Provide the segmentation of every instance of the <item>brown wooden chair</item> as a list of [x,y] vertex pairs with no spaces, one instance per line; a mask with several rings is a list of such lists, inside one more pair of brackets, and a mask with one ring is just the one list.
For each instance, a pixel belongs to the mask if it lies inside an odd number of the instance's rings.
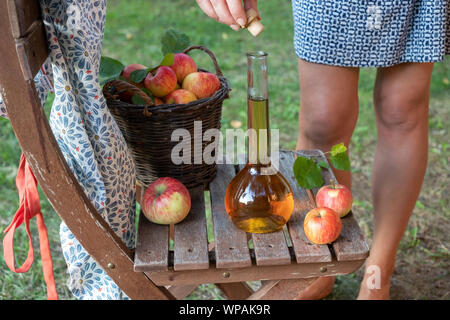
[[[102,218],[88,199],[69,168],[58,146],[38,97],[33,79],[48,55],[47,42],[37,0],[8,0],[0,2],[0,28],[3,40],[0,49],[0,89],[13,129],[37,180],[52,206],[83,246],[127,295],[133,299],[172,299],[185,297],[200,283],[215,283],[230,299],[292,299],[317,277],[349,273],[359,268],[368,256],[368,247],[352,213],[343,219],[343,231],[338,240],[330,246],[313,245],[305,237],[302,226],[304,215],[313,205],[305,190],[295,187],[295,211],[285,230],[276,233],[247,235],[233,226],[225,213],[223,199],[226,186],[237,171],[233,165],[219,165],[217,175],[207,188],[195,188],[190,190],[193,205],[187,219],[175,226],[173,231],[174,247],[169,247],[170,227],[153,224],[144,219],[140,219],[136,252],[128,249]],[[281,157],[281,170],[293,187],[297,186],[291,171],[295,153],[285,151]],[[206,202],[211,208],[214,231],[214,241],[208,243],[205,210],[205,191]],[[262,287],[255,293],[245,282],[263,279]],[[304,155],[325,159],[320,151],[304,151]],[[323,171],[325,182],[334,177],[332,171]]]

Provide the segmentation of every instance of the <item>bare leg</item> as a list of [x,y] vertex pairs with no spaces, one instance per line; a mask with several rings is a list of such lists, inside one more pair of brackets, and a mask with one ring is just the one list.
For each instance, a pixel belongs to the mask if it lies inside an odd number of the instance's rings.
[[[359,68],[340,67],[311,63],[299,59],[300,101],[299,124],[299,135],[297,143],[297,149],[319,149],[325,152],[330,150],[333,145],[343,142],[348,147],[358,116],[358,88]],[[320,299],[332,292],[335,277],[320,277],[300,294],[296,299]],[[339,182],[351,188],[351,172],[335,170],[336,176]]]
[[[358,86],[359,68],[342,67],[311,63],[298,58],[300,89],[299,134],[297,144],[297,149],[319,149],[325,152],[330,150],[333,145],[343,142],[348,147],[358,116]],[[351,188],[351,172],[336,170],[334,171],[339,182]]]
[[[374,233],[370,256],[366,263],[366,273],[360,289],[359,299],[389,299],[390,278],[395,266],[395,257],[398,245],[406,228],[421,187],[426,169],[428,146],[428,110],[430,81],[433,63],[406,63],[391,67],[379,69],[374,90],[374,100],[378,134],[378,139],[372,176],[373,191],[372,189],[374,216]],[[369,265],[376,265],[380,271],[381,288],[369,290],[367,280],[370,276],[367,271]]]

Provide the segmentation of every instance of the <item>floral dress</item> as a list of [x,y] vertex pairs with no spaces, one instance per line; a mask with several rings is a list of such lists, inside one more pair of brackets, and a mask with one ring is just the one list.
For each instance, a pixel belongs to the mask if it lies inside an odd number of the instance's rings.
[[[40,0],[42,14],[46,30],[50,53],[49,57],[34,80],[41,102],[45,102],[48,92],[53,89],[55,96],[49,120],[53,132],[68,165],[78,180],[84,191],[97,210],[129,248],[133,248],[135,239],[135,167],[123,137],[108,109],[98,80],[98,76],[105,20],[106,0]],[[73,295],[79,299],[127,299],[121,290],[81,245],[65,224],[61,222],[60,231],[62,251],[68,266],[68,285]],[[6,111],[0,95],[0,116],[7,117]]]

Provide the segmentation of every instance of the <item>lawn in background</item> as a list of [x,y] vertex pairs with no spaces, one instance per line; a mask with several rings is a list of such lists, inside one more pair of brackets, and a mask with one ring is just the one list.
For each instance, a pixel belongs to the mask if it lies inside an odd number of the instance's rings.
[[[154,1],[138,0],[130,1],[108,0],[104,47],[104,54],[120,60],[125,64],[136,63],[154,65],[161,60],[160,38],[166,29],[173,28],[187,33],[192,43],[206,46],[214,52],[224,75],[229,79],[232,89],[229,100],[224,103],[222,129],[230,128],[233,120],[242,122],[242,128],[246,130],[246,52],[252,50],[263,50],[269,53],[269,84],[271,127],[280,129],[280,143],[282,148],[289,149],[295,148],[298,126],[297,120],[299,95],[296,60],[292,43],[293,34],[290,2],[273,0],[260,1],[260,9],[266,29],[257,39],[244,30],[237,32],[206,17],[191,0]],[[431,85],[429,164],[423,188],[407,230],[400,245],[396,270],[392,283],[392,299],[450,299],[450,255],[448,246],[450,242],[449,164],[450,158],[450,57],[443,62],[436,64]],[[353,187],[355,202],[354,211],[369,241],[372,235],[370,187],[370,176],[376,140],[376,130],[373,110],[372,91],[376,70],[367,68],[361,70],[359,87],[360,113],[354,136],[350,146],[354,180]],[[20,156],[20,150],[8,121],[0,118],[0,231],[8,225],[18,206],[18,198],[15,188],[15,176]],[[0,299],[46,299],[45,288],[38,251],[37,229],[33,227],[36,261],[28,273],[15,275],[7,269],[0,250]],[[41,202],[48,230],[54,263],[57,286],[61,299],[72,299],[66,285],[66,267],[59,243],[59,229],[60,219],[42,194]],[[361,270],[354,274],[338,277],[334,291],[329,299],[352,299],[356,297],[361,277]],[[187,298],[194,299],[220,299],[225,297],[212,285],[202,285]],[[15,238],[17,263],[24,261],[28,249],[26,234],[20,229]],[[207,55],[199,51],[192,54],[200,67],[213,70],[213,66]]]

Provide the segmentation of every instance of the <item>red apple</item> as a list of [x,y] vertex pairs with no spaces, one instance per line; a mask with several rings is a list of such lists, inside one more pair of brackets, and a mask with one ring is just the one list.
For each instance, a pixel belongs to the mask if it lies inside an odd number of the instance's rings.
[[125,66],[121,74],[128,82],[134,83],[130,81],[130,79],[131,73],[137,70],[146,69],[147,69],[147,67],[141,64],[131,64],[126,66]]
[[349,213],[352,207],[353,198],[350,190],[346,186],[338,184],[334,184],[333,180],[333,184],[321,187],[318,192],[316,196],[316,203],[318,207],[326,207],[331,209],[338,213],[340,217],[343,217]]
[[342,224],[339,216],[336,212],[329,208],[323,207],[319,207],[309,211],[306,216],[304,220],[304,231],[307,238],[312,242],[316,244],[328,244],[336,240],[340,233],[342,228]]
[[157,72],[153,75],[150,71],[147,75],[144,81],[145,86],[154,96],[159,97],[163,97],[167,95],[174,90],[177,84],[177,78],[175,72],[169,67],[165,66],[161,66],[155,71]]
[[[132,72],[137,71],[135,70],[147,69],[147,67],[141,64],[132,64],[125,66],[121,74],[127,81],[136,86],[140,88],[144,88],[143,82],[139,83],[135,83],[130,80],[130,76]],[[133,93],[129,91],[123,91],[119,93],[119,96],[120,100],[128,103],[132,103],[132,99]]]
[[182,53],[176,53],[174,56],[174,62],[170,67],[176,74],[178,82],[182,83],[185,77],[189,74],[197,71],[197,67],[196,64],[192,58],[186,54]]
[[154,98],[154,102],[156,106],[159,105],[160,105],[164,104],[162,100],[156,97],[152,97]]
[[213,95],[220,87],[220,82],[218,78],[215,74],[204,72],[195,72],[187,75],[184,80],[182,84],[182,88],[186,90],[190,91],[196,95],[199,99],[209,97]]
[[142,200],[142,205],[143,213],[149,221],[159,224],[175,224],[181,222],[186,217],[189,212],[191,204],[190,194],[185,186],[179,181],[173,178],[167,177],[156,179],[145,191]]
[[183,89],[179,89],[172,92],[168,95],[165,98],[165,103],[168,104],[184,104],[197,100],[197,97],[191,92]]

